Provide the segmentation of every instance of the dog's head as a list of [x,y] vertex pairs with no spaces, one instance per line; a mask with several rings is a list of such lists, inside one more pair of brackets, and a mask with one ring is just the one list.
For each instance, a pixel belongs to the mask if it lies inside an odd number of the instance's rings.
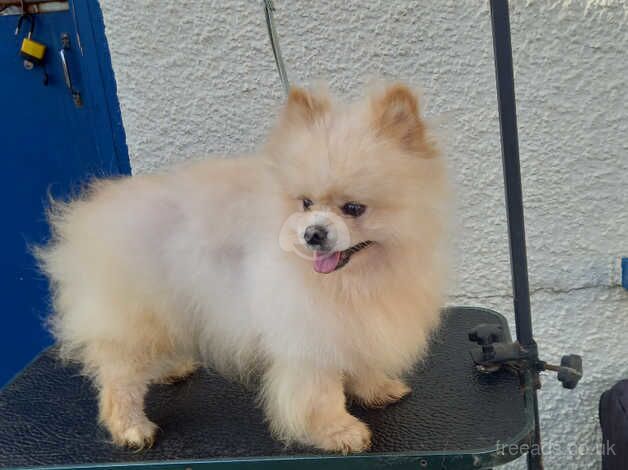
[[408,88],[399,83],[372,92],[365,100],[346,105],[334,103],[325,92],[311,92],[298,88],[292,88],[278,124],[271,133],[267,152],[286,202],[286,221],[280,235],[281,247],[305,257],[317,273],[351,272],[392,262],[390,257],[400,255],[403,250],[429,248],[438,234],[442,219],[442,199],[446,190],[444,168],[435,143],[420,115],[417,96]]

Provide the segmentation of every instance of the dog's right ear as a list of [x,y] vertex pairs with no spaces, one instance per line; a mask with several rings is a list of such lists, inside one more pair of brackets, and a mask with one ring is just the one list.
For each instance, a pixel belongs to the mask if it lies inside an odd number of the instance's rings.
[[301,124],[310,125],[324,117],[328,113],[331,108],[331,101],[329,97],[325,92],[321,91],[314,93],[299,87],[291,87],[285,107],[282,114],[282,121],[287,124]]

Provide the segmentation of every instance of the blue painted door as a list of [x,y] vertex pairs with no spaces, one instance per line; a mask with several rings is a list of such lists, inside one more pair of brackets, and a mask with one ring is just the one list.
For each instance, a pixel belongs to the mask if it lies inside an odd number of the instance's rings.
[[[8,14],[16,8],[0,11],[0,196],[2,228],[0,232],[0,374],[0,387],[52,341],[42,326],[50,309],[46,281],[37,271],[28,247],[43,241],[49,236],[44,214],[48,191],[54,198],[67,196],[89,177],[131,173],[100,8],[96,0],[75,0],[67,3],[67,11],[34,14],[35,27],[32,38],[48,46],[44,62],[49,81],[45,86],[42,66],[27,70],[18,52],[29,25],[25,21],[23,31],[16,37],[14,33],[19,16]],[[65,52],[74,91],[80,93],[82,105],[77,106],[67,85],[59,51],[63,46],[62,37],[65,33],[67,39]]]

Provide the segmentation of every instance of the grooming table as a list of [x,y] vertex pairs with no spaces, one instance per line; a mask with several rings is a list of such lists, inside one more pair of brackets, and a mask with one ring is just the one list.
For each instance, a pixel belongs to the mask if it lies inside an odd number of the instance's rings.
[[369,424],[373,432],[373,445],[370,452],[345,456],[321,453],[313,449],[293,446],[287,448],[270,437],[261,411],[254,404],[254,394],[238,384],[227,381],[210,371],[197,372],[189,380],[173,385],[151,386],[146,402],[147,415],[162,428],[153,448],[139,452],[117,448],[109,443],[107,432],[97,424],[97,406],[94,389],[75,367],[65,367],[56,359],[54,347],[45,351],[0,392],[0,467],[46,467],[75,468],[82,465],[92,468],[117,468],[186,469],[360,469],[436,469],[489,468],[517,458],[519,451],[508,448],[511,444],[520,448],[531,442],[534,424],[529,376],[510,370],[501,370],[492,374],[483,374],[475,370],[469,352],[475,345],[468,340],[468,331],[479,323],[501,323],[509,336],[506,320],[497,313],[480,308],[457,307],[447,309],[442,326],[432,342],[429,357],[406,378],[414,392],[399,403],[382,410],[367,410],[354,406],[350,411]]

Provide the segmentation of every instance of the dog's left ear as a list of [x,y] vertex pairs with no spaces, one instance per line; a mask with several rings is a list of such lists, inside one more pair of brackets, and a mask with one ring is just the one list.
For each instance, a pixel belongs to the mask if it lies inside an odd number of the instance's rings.
[[426,131],[425,126],[420,116],[418,99],[414,92],[405,85],[398,83],[389,86],[382,91],[374,94],[371,99],[372,125],[377,133],[400,144],[404,149],[423,157],[430,157],[434,155],[434,151],[426,140]]

